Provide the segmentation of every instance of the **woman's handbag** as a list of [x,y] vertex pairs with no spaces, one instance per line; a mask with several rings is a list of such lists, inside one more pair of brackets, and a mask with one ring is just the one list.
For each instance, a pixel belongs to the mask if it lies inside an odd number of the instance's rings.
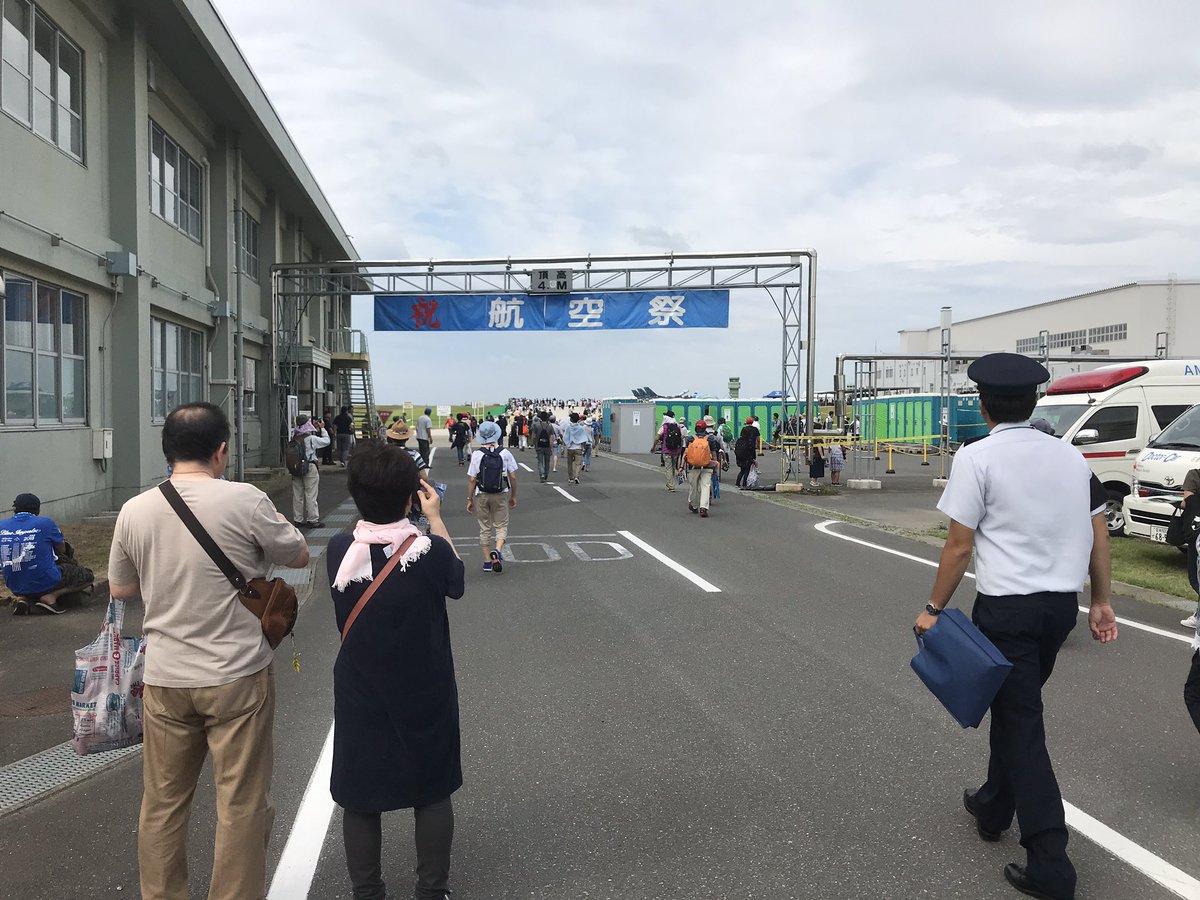
[[273,650],[293,631],[298,614],[298,602],[295,590],[283,579],[254,578],[248,581],[210,536],[168,479],[159,485],[159,489],[193,536],[238,592],[238,598],[242,605],[259,619],[263,633]]

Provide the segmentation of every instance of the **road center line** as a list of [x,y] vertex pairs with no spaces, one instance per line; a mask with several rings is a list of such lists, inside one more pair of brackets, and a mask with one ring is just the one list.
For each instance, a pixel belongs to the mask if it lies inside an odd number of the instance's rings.
[[[819,531],[827,535],[894,555],[934,568],[938,567],[938,562],[930,560],[830,530],[827,526],[839,524],[839,520],[827,520],[814,526]],[[1194,638],[1190,636],[1178,634],[1153,626],[1118,616],[1116,620],[1119,624],[1159,636],[1190,644]],[[1078,606],[1079,611],[1087,613],[1090,608],[1083,606]],[[976,577],[973,573],[967,572],[964,576],[972,579]]]
[[332,724],[307,787],[268,893],[268,900],[300,900],[308,897],[335,805],[330,793],[330,779],[332,771],[334,730]]
[[[1200,882],[1155,854],[1125,837],[1072,804],[1063,800],[1067,824],[1085,837],[1176,894],[1189,900],[1200,900]],[[898,556],[936,569],[939,563],[830,530],[830,526],[838,524],[838,520],[826,520],[815,526],[818,531],[830,536]],[[1119,623],[1155,634],[1190,643],[1192,639],[1140,623],[1118,618]],[[1079,607],[1080,611],[1087,612],[1087,608]],[[969,577],[974,578],[974,574],[966,573]]]
[[706,592],[713,593],[718,593],[722,590],[715,586],[687,568],[669,557],[628,531],[618,531],[617,534],[625,538],[661,562],[668,567],[682,575]]
[[562,488],[554,485],[554,490],[556,491],[573,503],[577,503],[581,501],[574,497]]

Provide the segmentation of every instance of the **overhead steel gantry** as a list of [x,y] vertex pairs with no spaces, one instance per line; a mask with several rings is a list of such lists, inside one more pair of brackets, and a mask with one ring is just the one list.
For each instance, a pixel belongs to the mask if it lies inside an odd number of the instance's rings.
[[[336,295],[387,295],[529,293],[534,270],[570,268],[572,275],[566,292],[604,292],[702,289],[765,290],[780,314],[782,327],[781,391],[784,398],[783,421],[797,414],[801,395],[810,410],[815,398],[816,253],[813,249],[773,251],[641,254],[370,261],[350,260],[284,264],[272,268],[272,292],[278,310],[301,309],[314,297]],[[285,345],[297,331],[285,327],[278,332],[277,358],[281,361],[281,380],[287,379],[285,363],[294,357],[294,348]],[[789,446],[781,463],[784,481],[801,471],[802,446]],[[807,436],[811,438],[814,416],[806,414]],[[280,321],[293,321],[284,314]]]

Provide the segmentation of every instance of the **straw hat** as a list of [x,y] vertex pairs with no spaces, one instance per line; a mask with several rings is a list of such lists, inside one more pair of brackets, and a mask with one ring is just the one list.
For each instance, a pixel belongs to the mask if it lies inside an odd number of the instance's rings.
[[385,432],[386,438],[390,440],[403,441],[409,440],[412,436],[410,427],[406,421],[402,421],[395,423]]

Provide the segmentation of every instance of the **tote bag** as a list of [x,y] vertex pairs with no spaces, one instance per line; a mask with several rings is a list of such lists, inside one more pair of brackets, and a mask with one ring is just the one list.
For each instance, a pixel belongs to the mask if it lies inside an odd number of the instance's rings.
[[121,636],[125,604],[111,599],[98,637],[91,644],[76,651],[76,663],[71,702],[74,725],[73,748],[79,756],[133,746],[141,741],[143,729],[143,676],[145,660],[145,642],[143,638]]

